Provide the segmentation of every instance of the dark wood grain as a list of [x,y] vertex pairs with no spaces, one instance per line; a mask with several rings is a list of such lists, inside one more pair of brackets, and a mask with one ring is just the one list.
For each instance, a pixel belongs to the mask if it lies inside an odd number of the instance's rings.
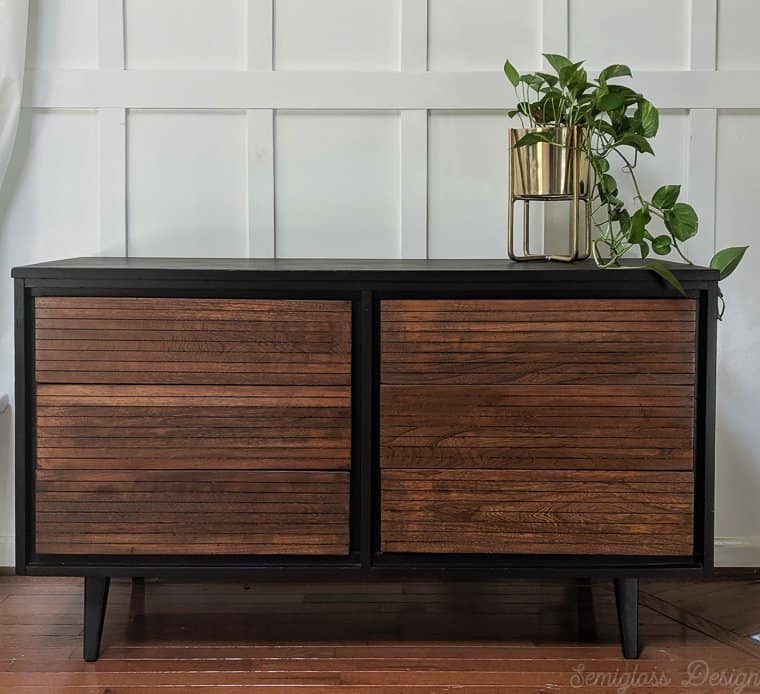
[[37,468],[65,469],[80,464],[86,468],[141,469],[186,468],[224,469],[348,469],[350,465],[350,388],[343,386],[188,386],[64,385],[40,384],[37,396],[36,444]]
[[694,438],[696,341],[696,302],[692,300],[389,300],[382,303],[381,393],[382,547],[387,552],[613,554],[690,555],[693,551]]
[[39,383],[108,384],[350,385],[351,307],[348,301],[194,299],[95,297],[38,297],[35,302],[35,358],[36,378]]
[[694,386],[696,301],[692,300],[637,300],[396,300],[382,302],[382,382],[389,384],[472,384],[583,385],[592,382],[597,385],[673,385]]
[[[382,477],[382,549],[390,552],[521,553],[656,555],[687,556],[693,551],[692,516],[693,481],[690,472],[657,473],[653,472],[513,470],[384,470]],[[650,504],[672,504],[665,519],[651,512]],[[410,504],[418,505],[412,517],[408,516]],[[612,514],[607,510],[612,503],[619,511]],[[520,511],[507,511],[510,503]]]
[[35,356],[37,384],[35,430],[36,551],[55,554],[299,554],[346,555],[349,550],[349,471],[351,463],[351,305],[344,301],[176,299],[99,297],[38,297],[35,306]]
[[36,516],[37,552],[60,554],[144,554],[163,553],[186,554],[324,554],[343,555],[348,552],[348,474],[343,472],[301,471],[275,472],[256,470],[210,470],[128,471],[106,472],[77,466],[63,471],[38,471]]

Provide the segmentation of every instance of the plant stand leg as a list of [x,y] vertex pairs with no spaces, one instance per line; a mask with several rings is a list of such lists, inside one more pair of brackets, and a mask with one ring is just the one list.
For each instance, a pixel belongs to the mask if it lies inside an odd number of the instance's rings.
[[110,577],[86,576],[84,587],[84,633],[83,656],[85,661],[96,661],[99,656],[102,631],[110,582]]
[[639,655],[638,614],[638,578],[615,578],[614,583],[621,642],[623,654],[626,659],[637,659]]

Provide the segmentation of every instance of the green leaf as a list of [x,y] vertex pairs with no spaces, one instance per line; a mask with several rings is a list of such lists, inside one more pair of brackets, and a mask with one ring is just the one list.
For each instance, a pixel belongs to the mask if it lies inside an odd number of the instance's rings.
[[625,99],[627,105],[639,104],[644,98],[639,93],[627,86],[615,84],[607,84],[606,88],[611,92],[622,94]]
[[624,96],[620,93],[610,92],[600,97],[597,102],[600,109],[607,112],[617,110],[624,106],[625,102]]
[[614,138],[617,139],[618,135],[617,131],[611,124],[604,120],[598,119],[593,123],[593,127],[597,130]]
[[666,211],[664,220],[666,228],[670,231],[675,238],[680,241],[685,241],[696,235],[698,228],[698,218],[696,213],[692,207],[686,203],[676,203],[671,209]]
[[548,85],[552,87],[556,85],[558,81],[558,77],[549,73],[541,72],[536,72],[535,74],[544,80]]
[[517,111],[522,114],[530,117],[531,111],[531,104],[526,101],[522,101],[517,103]]
[[636,109],[635,117],[640,124],[640,131],[643,136],[649,138],[653,137],[657,134],[659,127],[659,114],[657,109],[647,99],[642,99],[639,104],[637,111]]
[[649,246],[646,241],[642,241],[639,245],[640,252],[641,256],[642,259],[646,258],[649,254]]
[[569,87],[576,85],[581,80],[585,85],[586,77],[586,71],[578,69],[584,63],[580,62],[567,64],[559,70],[559,81],[560,85],[565,85]]
[[614,177],[606,173],[602,175],[603,186],[606,192],[610,195],[617,195],[618,191],[617,183]]
[[544,83],[542,79],[534,74],[525,74],[520,77],[519,81],[524,83],[536,91],[540,90]]
[[504,64],[504,72],[507,78],[510,82],[515,88],[519,85],[520,79],[519,73],[508,59]]
[[680,193],[681,185],[666,185],[658,189],[655,193],[652,199],[652,204],[660,210],[666,210],[672,208],[676,202]]
[[643,153],[654,154],[650,144],[644,137],[631,133],[625,133],[618,141],[619,144],[634,147],[638,152]]
[[748,247],[730,247],[717,252],[710,262],[710,268],[719,270],[720,274],[720,280],[725,279],[734,271],[741,261]]
[[[627,210],[623,208],[618,212],[616,216],[616,220],[619,224],[621,233],[627,234],[631,228],[631,218]],[[636,241],[637,244],[639,241]],[[643,240],[643,234],[642,237]]]
[[534,132],[529,132],[517,141],[514,146],[517,148],[534,144],[541,142],[548,143],[553,142],[552,134],[547,131],[536,131]]
[[651,220],[651,214],[644,208],[640,208],[634,212],[631,218],[631,226],[629,232],[628,238],[631,243],[640,243],[645,238],[647,225]]
[[596,169],[597,169],[599,173],[606,173],[609,169],[609,164],[608,160],[600,156],[594,157],[594,161],[596,165]]
[[652,250],[659,255],[668,255],[672,249],[671,240],[668,235],[662,234],[653,239],[652,244]]
[[604,85],[608,79],[626,76],[632,76],[631,70],[628,66],[620,64],[613,64],[603,69],[599,76],[599,82]]
[[644,235],[643,230],[641,230],[632,226],[629,229],[627,239],[629,243],[634,244],[641,244],[644,240]]
[[675,276],[661,261],[655,260],[651,260],[646,264],[646,268],[656,273],[672,287],[678,291],[681,295],[686,296],[685,292],[680,282]]
[[545,53],[543,56],[555,71],[559,74],[561,69],[567,66],[572,64],[570,60],[566,57],[558,54],[554,54]]

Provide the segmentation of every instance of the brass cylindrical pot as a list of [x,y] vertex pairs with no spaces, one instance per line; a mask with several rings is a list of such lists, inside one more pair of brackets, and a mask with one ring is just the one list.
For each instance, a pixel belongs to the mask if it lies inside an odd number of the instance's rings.
[[570,198],[577,192],[582,199],[588,194],[590,183],[590,166],[582,146],[583,134],[579,128],[556,127],[550,130],[553,142],[540,142],[519,147],[514,146],[523,136],[536,131],[547,132],[547,129],[509,129],[509,143],[511,155],[511,163],[514,173],[512,177],[512,195],[518,198],[531,197],[540,199],[555,197]]
[[[518,261],[549,260],[568,262],[587,259],[591,249],[591,211],[592,189],[591,167],[584,150],[584,132],[579,128],[556,127],[551,129],[509,129],[509,193],[507,254],[510,259]],[[530,249],[529,211],[531,201],[553,201],[568,200],[572,202],[568,255],[532,253]],[[523,250],[520,255],[515,251],[514,230],[514,206],[517,200],[523,203]],[[514,146],[523,136],[537,130],[552,133],[552,142],[538,142],[518,147]],[[585,208],[584,218],[585,224],[584,242],[582,249],[579,228],[579,217],[581,201]]]

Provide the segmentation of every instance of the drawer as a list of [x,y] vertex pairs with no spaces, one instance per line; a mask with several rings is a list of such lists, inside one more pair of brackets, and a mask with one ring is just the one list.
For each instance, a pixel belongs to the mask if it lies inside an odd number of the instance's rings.
[[691,300],[402,300],[382,302],[381,391],[381,461],[384,468],[556,468],[691,470],[693,466],[695,382],[695,303]]
[[37,383],[300,385],[348,385],[350,381],[351,327],[351,303],[346,301],[88,297],[38,297],[35,301],[35,370]]
[[351,464],[350,397],[347,387],[223,386],[152,386],[39,384],[37,393],[35,491],[37,552],[57,554],[349,554],[349,472]]
[[382,549],[387,552],[630,554],[689,556],[693,552],[694,444],[696,335],[696,303],[691,300],[387,300],[381,306],[380,434]]
[[144,470],[109,468],[87,468],[80,463],[66,468],[42,469],[37,470],[35,523],[37,552],[44,554],[129,555],[138,554],[187,555],[344,555],[348,552],[349,476],[346,472],[188,469]]
[[384,470],[382,474],[382,550],[387,552],[452,553],[557,554],[687,556],[693,553],[693,481],[690,473],[680,472],[667,473],[572,470],[475,470],[462,468],[453,470]]
[[689,299],[536,300],[390,300],[382,302],[382,383],[391,384],[590,385],[668,385],[694,387],[696,341],[696,301]]
[[84,468],[146,470],[174,468],[233,469],[310,469],[349,470],[351,465],[351,424],[349,387],[335,386],[152,386],[40,384],[37,389],[36,426],[36,467],[44,469],[69,469],[78,465]]

